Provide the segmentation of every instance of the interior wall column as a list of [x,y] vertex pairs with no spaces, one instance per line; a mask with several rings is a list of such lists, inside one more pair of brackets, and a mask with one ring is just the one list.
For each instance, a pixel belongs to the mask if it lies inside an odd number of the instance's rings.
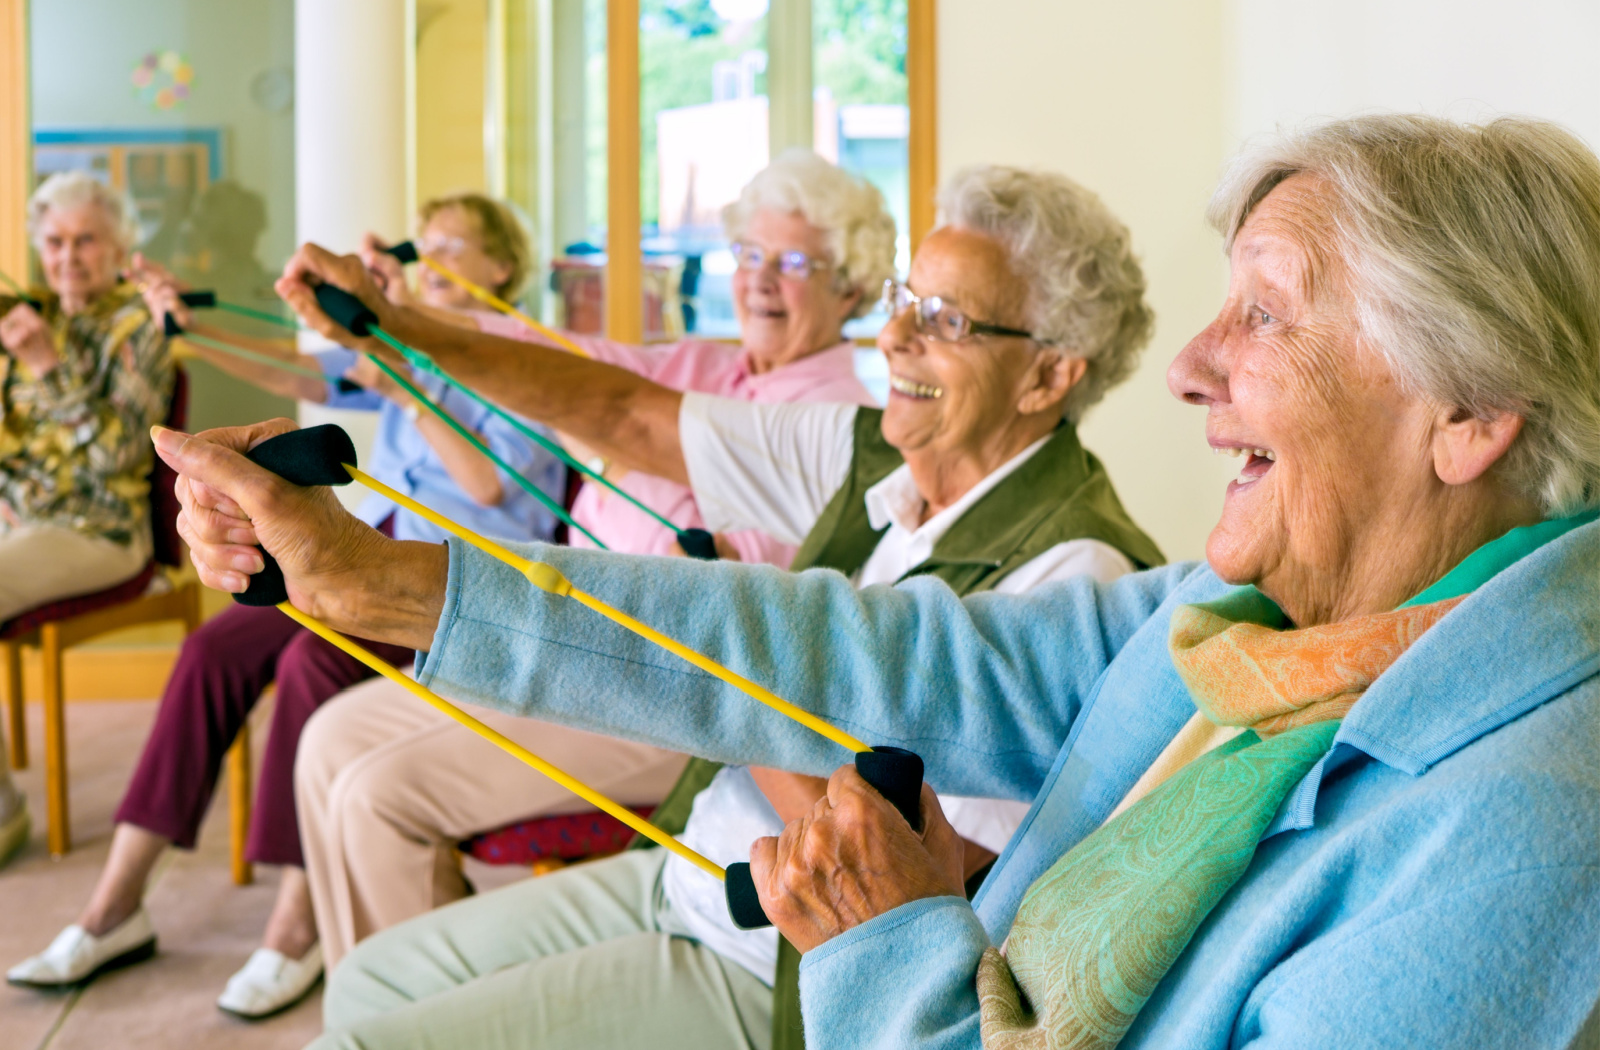
[[[314,241],[336,252],[353,252],[367,231],[397,238],[407,235],[407,52],[413,45],[405,33],[412,0],[295,0],[295,145],[296,231],[299,242]],[[333,413],[319,406],[302,403],[300,417],[307,425],[335,419],[351,431],[360,450],[370,449],[374,413]]]
[[907,89],[910,128],[908,141],[909,213],[909,236],[913,253],[935,222],[938,181],[938,129],[937,0],[908,0]]
[[767,15],[768,43],[767,91],[769,102],[769,154],[773,158],[789,147],[812,147],[814,136],[813,94],[814,90],[812,0],[771,0]]
[[634,344],[643,342],[643,302],[641,242],[641,184],[639,0],[607,0],[608,151],[607,260],[605,308],[607,337],[620,342]]

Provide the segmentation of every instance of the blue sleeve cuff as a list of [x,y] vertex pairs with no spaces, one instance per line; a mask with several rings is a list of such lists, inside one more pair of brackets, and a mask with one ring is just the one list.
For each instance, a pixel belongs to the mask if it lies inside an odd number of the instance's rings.
[[804,955],[801,967],[801,991],[806,1043],[814,1050],[916,1047],[925,1048],[976,1050],[980,1044],[976,975],[979,959],[991,943],[968,902],[960,897],[937,897],[911,902],[848,931]]

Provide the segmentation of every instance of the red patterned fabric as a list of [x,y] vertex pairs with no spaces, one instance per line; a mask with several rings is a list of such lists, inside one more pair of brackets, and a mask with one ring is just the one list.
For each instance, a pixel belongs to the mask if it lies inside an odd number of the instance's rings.
[[[488,864],[527,866],[547,858],[575,860],[599,854],[613,853],[622,850],[636,833],[617,818],[598,811],[580,813],[533,819],[481,834],[461,844],[463,851]],[[654,807],[642,807],[632,809],[639,816],[647,819]]]
[[0,640],[7,639],[26,634],[46,623],[69,619],[138,598],[145,590],[156,572],[156,564],[152,560],[136,577],[103,591],[60,600],[28,611],[9,621],[0,624]]

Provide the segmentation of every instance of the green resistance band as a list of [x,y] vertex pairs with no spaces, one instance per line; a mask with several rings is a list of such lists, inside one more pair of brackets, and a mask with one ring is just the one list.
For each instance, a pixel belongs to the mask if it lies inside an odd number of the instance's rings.
[[[522,489],[537,500],[558,519],[583,535],[603,551],[610,548],[570,516],[564,507],[503,460],[479,438],[456,420],[430,397],[376,356],[368,353],[368,358],[392,380],[420,403],[424,405],[456,433],[507,475]],[[267,313],[217,300],[212,304],[215,308],[254,318],[292,330],[299,328],[295,322]],[[408,350],[388,338],[386,333],[376,333],[402,353]],[[326,376],[318,372],[315,377],[326,380]],[[185,332],[183,338],[193,338],[192,334]],[[297,372],[309,370],[291,366]],[[281,366],[289,363],[272,361]],[[236,353],[241,348],[228,348]]]

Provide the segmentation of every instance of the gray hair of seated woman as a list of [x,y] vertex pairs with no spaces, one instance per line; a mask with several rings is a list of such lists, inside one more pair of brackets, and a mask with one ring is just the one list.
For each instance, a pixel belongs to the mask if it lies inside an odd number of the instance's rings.
[[866,179],[844,171],[807,148],[788,148],[746,184],[737,200],[723,210],[724,231],[731,241],[739,240],[755,212],[765,209],[800,214],[810,225],[826,233],[833,261],[841,281],[863,293],[852,316],[863,316],[877,305],[879,289],[895,272],[896,226],[880,191]]
[[1352,282],[1360,336],[1385,357],[1398,380],[1412,392],[1474,416],[1509,411],[1525,417],[1523,431],[1499,467],[1505,479],[1557,517],[1600,503],[1600,159],[1572,134],[1551,123],[1511,117],[1476,126],[1418,115],[1375,115],[1339,120],[1277,134],[1247,149],[1226,173],[1211,203],[1209,219],[1230,241],[1254,206],[1278,183],[1295,174],[1315,175],[1331,188],[1334,243],[1313,246],[1342,260]]
[[1027,327],[1039,340],[1087,360],[1084,378],[1069,393],[1064,406],[1066,419],[1074,423],[1110,389],[1130,376],[1154,329],[1154,314],[1145,301],[1146,282],[1126,228],[1091,191],[1063,175],[997,166],[978,166],[959,171],[938,196],[940,223],[979,232],[995,239],[1008,251],[1012,268],[1028,284]]
[[50,175],[35,191],[28,201],[27,226],[30,240],[37,243],[44,217],[52,209],[72,209],[88,205],[99,207],[105,216],[114,241],[126,255],[133,250],[140,240],[140,230],[135,206],[126,193],[116,190],[83,171],[68,171]]

